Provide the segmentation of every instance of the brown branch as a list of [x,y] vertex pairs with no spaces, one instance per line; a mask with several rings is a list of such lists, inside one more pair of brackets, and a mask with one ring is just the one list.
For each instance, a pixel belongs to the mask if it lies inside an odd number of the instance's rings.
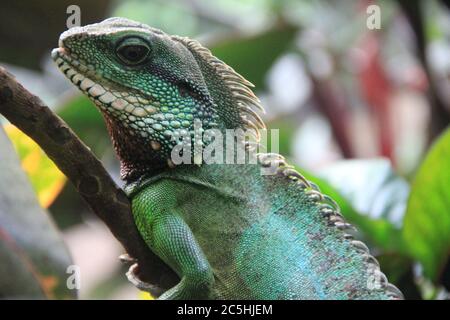
[[122,190],[114,182],[101,163],[67,125],[64,121],[52,112],[40,99],[29,92],[8,73],[4,68],[0,67],[0,114],[4,115],[9,121],[30,137],[39,145],[71,182],[82,197],[89,205],[94,213],[107,225],[114,236],[118,239],[130,256],[136,259],[139,264],[139,276],[142,280],[153,284],[158,287],[152,293],[156,296],[176,283],[177,277],[174,272],[149,250],[139,233],[132,218],[130,202]]
[[[426,56],[426,37],[424,29],[423,3],[419,1],[403,0],[397,0],[406,17],[410,24],[412,30],[416,37],[417,55],[427,76],[429,84],[428,93],[428,98],[430,103],[431,113],[431,123],[429,129],[429,144],[442,132],[446,129],[450,122],[450,118],[449,105],[442,98],[439,94],[436,82],[433,77],[429,62]],[[445,0],[443,3],[446,4]]]
[[313,84],[313,98],[317,103],[318,109],[329,122],[333,133],[333,136],[342,153],[342,156],[347,159],[355,156],[353,150],[351,142],[348,135],[348,124],[349,120],[347,107],[344,102],[342,96],[339,96],[340,92],[332,80],[326,79],[318,79],[314,76],[310,74],[310,78]]

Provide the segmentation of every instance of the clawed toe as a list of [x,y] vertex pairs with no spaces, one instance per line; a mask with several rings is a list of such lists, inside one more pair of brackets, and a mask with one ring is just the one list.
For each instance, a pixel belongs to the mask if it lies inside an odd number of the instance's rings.
[[130,256],[129,254],[125,253],[126,254],[122,254],[119,256],[119,260],[123,263],[136,263],[136,259]]
[[138,268],[138,263],[133,263],[135,264],[131,265],[126,275],[128,279],[134,286],[143,291],[145,291],[151,293],[152,295],[156,293],[154,292],[159,292],[160,290],[158,287],[149,283],[143,282],[145,281],[140,280],[136,274],[136,272]]

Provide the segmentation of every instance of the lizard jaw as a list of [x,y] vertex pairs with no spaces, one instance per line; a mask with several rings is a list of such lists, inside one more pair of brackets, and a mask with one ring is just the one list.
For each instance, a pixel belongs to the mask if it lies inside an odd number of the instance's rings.
[[143,97],[136,98],[128,92],[111,89],[114,85],[108,86],[103,86],[97,80],[100,76],[94,71],[94,67],[74,57],[67,48],[61,47],[52,50],[51,56],[63,74],[77,87],[93,101],[99,108],[108,113],[117,113],[125,111],[128,114],[138,117],[145,117],[158,111],[148,100]]

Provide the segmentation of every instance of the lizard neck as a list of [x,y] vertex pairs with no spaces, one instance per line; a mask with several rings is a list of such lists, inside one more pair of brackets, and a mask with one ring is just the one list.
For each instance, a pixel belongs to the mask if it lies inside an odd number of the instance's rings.
[[[120,121],[116,121],[105,114],[106,125],[113,143],[114,148],[121,164],[121,179],[127,182],[132,182],[145,176],[147,177],[156,175],[168,170],[173,170],[175,166],[171,164],[177,161],[171,158],[171,152],[162,152],[160,144],[154,141],[150,141],[124,125]],[[184,162],[180,164],[176,164],[177,167],[182,166],[194,166],[197,170],[199,166],[206,166],[210,164],[241,164],[249,162],[249,155],[241,136],[245,131],[240,128],[225,128],[223,125],[213,133],[215,133],[213,140],[206,138],[206,134],[202,135],[203,146],[200,150],[201,158],[201,163],[196,162],[194,158],[198,151],[191,150],[192,154],[188,163]],[[195,139],[190,142],[195,145]],[[187,158],[183,158],[183,162],[187,160]]]
[[133,181],[145,175],[154,175],[161,172],[167,168],[167,161],[157,152],[151,150],[156,147],[151,145],[148,140],[136,134],[132,134],[129,129],[122,125],[119,121],[115,121],[106,115],[105,119],[108,131],[112,140],[114,148],[121,164],[120,171],[121,179],[127,182]]

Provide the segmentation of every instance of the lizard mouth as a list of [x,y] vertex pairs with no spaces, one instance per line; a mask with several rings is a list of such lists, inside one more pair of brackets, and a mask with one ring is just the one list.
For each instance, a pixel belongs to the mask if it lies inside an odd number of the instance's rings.
[[[127,89],[127,91],[116,89],[117,85],[113,83],[107,83],[106,79],[96,72],[94,66],[88,64],[73,54],[65,47],[60,47],[52,50],[51,56],[63,74],[77,87],[85,94],[101,109],[106,112],[117,116],[119,113],[124,111],[136,117],[144,117],[156,113],[157,109],[148,99],[137,92]],[[106,82],[106,86],[101,84]]]

